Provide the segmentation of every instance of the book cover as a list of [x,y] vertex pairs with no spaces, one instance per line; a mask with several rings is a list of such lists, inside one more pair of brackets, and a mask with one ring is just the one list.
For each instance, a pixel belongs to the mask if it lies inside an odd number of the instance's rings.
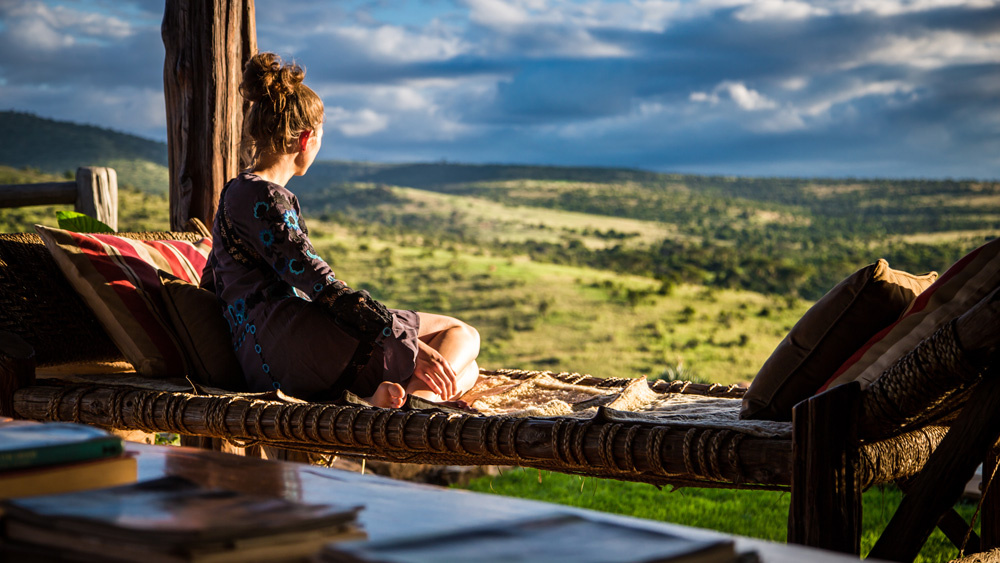
[[301,503],[279,498],[258,496],[224,490],[203,488],[190,481],[175,476],[125,486],[4,501],[0,502],[6,521],[4,540],[16,546],[35,545],[60,553],[88,554],[109,559],[142,560],[146,563],[181,561],[237,561],[254,559],[287,558],[315,553],[324,544],[332,540],[365,537],[356,522],[360,507]]
[[137,460],[128,454],[114,457],[6,471],[0,472],[0,499],[21,498],[46,494],[54,494],[121,485],[137,481]]
[[507,524],[455,530],[443,533],[391,540],[331,545],[326,547],[321,555],[321,561],[347,563],[464,563],[470,561],[481,563],[539,562],[554,563],[719,563],[736,561],[736,556],[732,541],[724,539],[694,539],[671,533],[613,522],[592,520],[576,514],[560,514]]
[[121,455],[123,451],[123,440],[101,429],[81,424],[56,422],[50,423],[40,423],[24,421],[0,422],[0,471],[80,461]]

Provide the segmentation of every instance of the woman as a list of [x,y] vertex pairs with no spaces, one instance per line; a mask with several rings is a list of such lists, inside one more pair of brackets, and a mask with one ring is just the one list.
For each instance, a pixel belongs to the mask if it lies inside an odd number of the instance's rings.
[[312,399],[328,398],[347,388],[380,407],[401,407],[407,392],[433,401],[454,401],[473,386],[478,377],[479,334],[471,326],[447,316],[412,311],[388,310],[342,283],[311,245],[296,197],[284,186],[293,176],[306,174],[322,144],[324,109],[320,98],[302,82],[305,70],[294,64],[285,64],[273,53],[256,54],[245,67],[241,93],[251,104],[243,126],[242,156],[249,169],[225,185],[213,229],[214,246],[203,277],[223,303],[232,334],[234,348],[251,390],[279,389],[294,396]]

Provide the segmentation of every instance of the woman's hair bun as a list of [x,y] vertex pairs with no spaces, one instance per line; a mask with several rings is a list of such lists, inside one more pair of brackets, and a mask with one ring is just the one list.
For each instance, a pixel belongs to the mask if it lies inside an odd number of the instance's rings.
[[247,62],[240,87],[240,91],[247,100],[253,102],[259,102],[265,99],[269,99],[279,108],[284,106],[286,97],[295,93],[298,85],[302,83],[306,72],[299,65],[292,63],[285,64],[281,57],[273,53],[267,52],[256,54]]
[[305,70],[295,63],[285,63],[277,54],[266,52],[253,55],[245,66],[240,91],[246,100],[251,103],[244,116],[241,156],[245,165],[250,166],[264,153],[284,154],[294,151],[301,132],[321,128],[324,117],[324,106],[319,96],[303,82]]

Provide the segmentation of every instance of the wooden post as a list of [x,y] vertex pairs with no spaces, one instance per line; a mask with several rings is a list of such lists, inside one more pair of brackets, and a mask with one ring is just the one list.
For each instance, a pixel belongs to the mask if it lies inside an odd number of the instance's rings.
[[[1000,378],[994,369],[987,372],[946,436],[914,482],[911,494],[906,495],[878,541],[869,554],[871,558],[893,561],[912,561],[920,551],[942,514],[957,502],[980,462],[994,446],[1000,433]],[[992,539],[984,521],[983,534],[984,549]]]
[[4,331],[0,333],[0,416],[7,417],[14,417],[13,400],[14,393],[17,389],[33,385],[35,378],[35,356],[34,349],[20,337],[13,333]]
[[856,471],[859,455],[857,424],[860,408],[860,384],[853,382],[832,389],[795,406],[793,412],[793,461],[788,529],[788,542],[859,555],[861,531],[861,491],[858,484]]
[[211,227],[224,182],[236,175],[239,169],[238,145],[241,137],[244,102],[238,90],[245,62],[256,52],[254,0],[167,0],[161,30],[165,48],[164,79],[168,140],[170,189],[170,220],[172,229],[180,231],[190,218],[198,218]]
[[89,215],[106,224],[113,229],[117,231],[118,209],[118,188],[116,171],[112,168],[100,167],[82,167],[77,169],[76,177],[77,195],[75,205],[76,211]]
[[994,447],[988,452],[983,465],[983,478],[982,482],[983,498],[981,516],[981,540],[980,551],[986,551],[1000,547],[1000,470],[994,475],[994,471],[1000,463],[1000,449]]

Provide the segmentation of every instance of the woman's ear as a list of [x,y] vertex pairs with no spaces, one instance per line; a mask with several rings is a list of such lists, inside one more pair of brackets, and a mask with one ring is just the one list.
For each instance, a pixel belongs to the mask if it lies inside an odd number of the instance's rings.
[[299,138],[299,146],[300,152],[305,152],[307,147],[308,142],[312,135],[312,130],[305,130],[300,133]]

